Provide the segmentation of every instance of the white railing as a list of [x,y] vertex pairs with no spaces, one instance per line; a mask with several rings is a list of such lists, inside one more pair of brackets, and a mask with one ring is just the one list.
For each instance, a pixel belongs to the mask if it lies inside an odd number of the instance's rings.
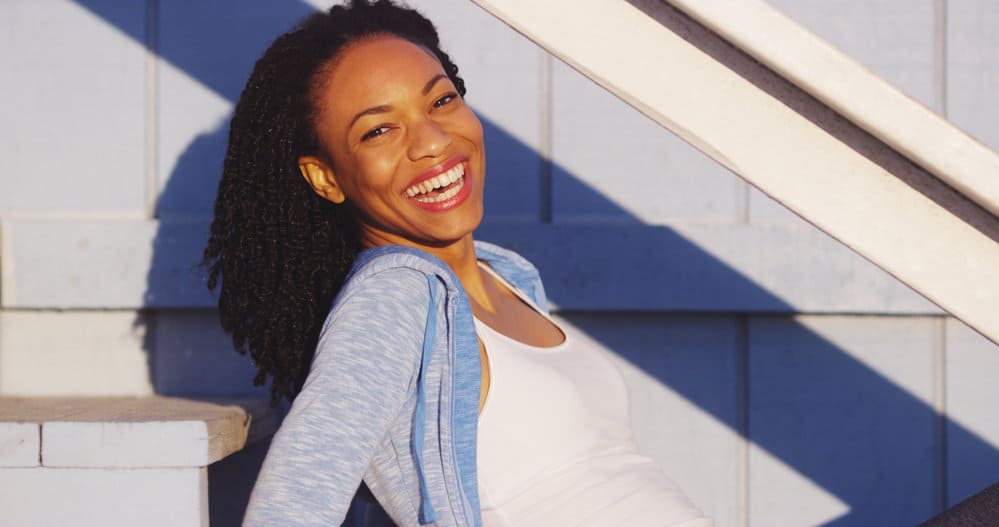
[[648,0],[584,2],[573,0],[474,0],[477,4],[798,214],[997,343],[999,338],[999,170],[999,156],[759,0]]

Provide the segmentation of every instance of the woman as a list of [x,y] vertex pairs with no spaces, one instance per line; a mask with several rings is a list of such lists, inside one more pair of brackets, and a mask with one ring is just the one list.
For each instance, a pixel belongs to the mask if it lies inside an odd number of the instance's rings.
[[711,525],[651,461],[637,454],[631,441],[623,382],[601,352],[576,346],[547,314],[546,298],[534,267],[517,255],[471,238],[482,217],[485,159],[481,125],[464,100],[464,86],[430,22],[415,12],[380,1],[360,2],[309,17],[298,28],[278,38],[257,63],[236,108],[206,256],[212,289],[221,281],[220,306],[223,327],[232,333],[237,350],[248,351],[258,368],[256,383],[272,378],[272,396],[293,400],[292,408],[275,438],[256,484],[245,521],[247,525],[339,525],[361,480],[398,525]]

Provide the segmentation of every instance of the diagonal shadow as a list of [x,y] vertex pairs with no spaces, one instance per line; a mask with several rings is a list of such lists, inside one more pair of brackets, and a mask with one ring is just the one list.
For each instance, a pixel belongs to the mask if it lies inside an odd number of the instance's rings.
[[[969,475],[968,493],[985,486],[999,467],[999,451],[961,424],[946,419],[917,397],[808,328],[786,317],[772,323],[782,338],[748,335],[753,346],[744,372],[749,382],[748,400],[738,403],[734,388],[706,369],[665,367],[618,327],[637,315],[565,313],[570,320],[696,406],[847,504],[849,512],[823,525],[913,525],[938,511],[944,474],[938,473],[941,444],[934,441],[942,421],[947,427],[947,442],[967,459],[980,459],[979,471]],[[610,262],[622,251],[641,255],[629,260],[630,273],[669,288],[671,293],[705,299],[703,310],[711,313],[711,299],[736,294],[764,312],[792,314],[794,308],[667,227],[650,225],[629,230],[626,239],[615,228],[589,229],[587,239],[552,239],[552,231],[543,229],[511,229],[487,223],[478,231],[490,240],[492,233],[536,263],[544,275],[572,261],[582,272],[579,278],[545,283],[556,303],[572,304],[582,288],[606,299],[615,289],[598,285],[629,279],[595,275],[596,270],[621,267]],[[253,62],[271,38],[314,9],[300,0],[240,3],[236,11],[227,2],[199,4],[196,17],[170,3],[147,2],[160,11],[152,19],[172,32],[156,31],[156,39],[126,21],[125,8],[110,0],[74,0],[229,102],[234,102]],[[207,217],[218,181],[227,133],[225,125],[190,140],[164,184],[156,210],[163,222],[155,242],[147,293],[148,308],[185,307],[185,295],[175,292],[176,247],[166,226],[172,218]],[[484,118],[490,175],[515,173],[510,160],[542,162],[538,153]],[[221,495],[244,502],[253,478],[250,471],[222,463],[213,466],[210,482],[236,482],[236,488],[213,489],[212,525],[238,524],[241,509],[214,501]],[[643,222],[558,165],[551,171],[560,191],[600,212],[625,218],[635,226]],[[486,210],[505,209],[521,197],[516,185],[494,185],[487,196]],[[187,371],[197,382],[166,386],[157,371],[157,391],[183,393],[211,392],[212,379]],[[687,276],[658,281],[663,264]],[[816,408],[816,412],[788,412],[787,402]],[[159,355],[151,343],[148,351],[159,367]],[[738,416],[748,410],[748,425]],[[950,496],[950,504],[964,496]]]

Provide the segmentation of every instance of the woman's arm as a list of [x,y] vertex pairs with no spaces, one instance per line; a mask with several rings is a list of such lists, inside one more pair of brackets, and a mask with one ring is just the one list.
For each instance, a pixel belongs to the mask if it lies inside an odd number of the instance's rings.
[[427,280],[421,272],[410,269],[394,268],[348,283],[324,325],[310,373],[282,426],[275,435],[253,491],[243,526],[334,526],[340,524],[375,451],[414,388],[415,377],[419,367],[430,296]]

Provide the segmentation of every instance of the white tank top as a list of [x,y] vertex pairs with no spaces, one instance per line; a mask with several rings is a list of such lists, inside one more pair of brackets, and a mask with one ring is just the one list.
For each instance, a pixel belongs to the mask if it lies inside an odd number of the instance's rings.
[[525,296],[485,265],[481,266],[536,311],[561,329],[566,339],[556,347],[536,348],[505,336],[476,319],[477,332],[486,349],[490,378],[485,404],[478,421],[478,471],[483,527],[646,526],[708,527],[712,525],[652,460],[639,454],[632,439],[626,388],[622,378],[602,348],[574,328],[559,326]]

